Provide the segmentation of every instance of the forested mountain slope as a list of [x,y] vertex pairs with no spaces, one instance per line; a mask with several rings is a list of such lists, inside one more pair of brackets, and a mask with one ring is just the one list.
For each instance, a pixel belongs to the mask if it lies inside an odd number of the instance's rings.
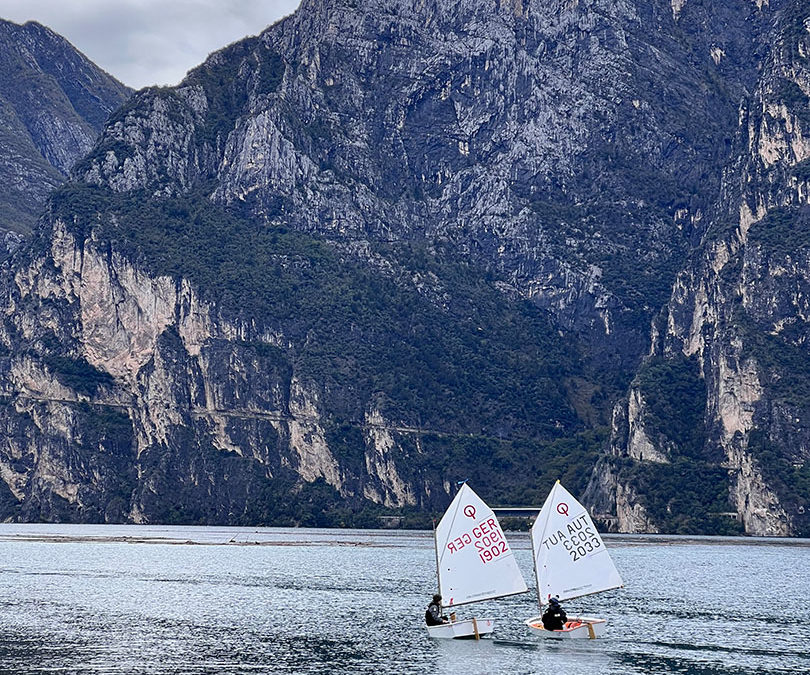
[[808,418],[808,271],[810,170],[810,9],[802,3],[787,4],[776,14],[771,47],[764,55],[758,81],[750,96],[741,103],[733,162],[725,168],[721,192],[705,239],[674,283],[671,298],[653,327],[651,355],[633,382],[628,400],[616,406],[611,457],[601,464],[594,477],[593,498],[617,516],[621,529],[690,527],[689,511],[712,503],[711,511],[722,512],[728,503],[747,532],[777,534],[809,533],[810,481]]
[[[34,245],[16,254],[6,274],[0,372],[7,443],[0,451],[0,510],[5,518],[199,522],[362,523],[383,511],[426,514],[447,504],[455,480],[469,478],[490,502],[538,503],[555,477],[588,497],[609,525],[627,530],[802,532],[802,435],[784,423],[761,455],[770,467],[788,460],[799,479],[763,472],[749,451],[751,426],[738,429],[746,440],[732,441],[716,412],[723,351],[679,340],[690,299],[714,274],[727,281],[730,272],[706,256],[724,245],[737,256],[775,203],[796,202],[783,226],[793,231],[807,193],[801,171],[808,39],[800,2],[479,2],[471,0],[308,0],[292,17],[213,55],[175,88],[142,90],[112,116],[96,146],[74,167],[71,183],[55,193]],[[779,525],[747,516],[743,491],[796,507]],[[682,473],[659,475],[662,466],[711,476],[698,495],[683,492]],[[647,424],[645,453],[637,453],[624,428]],[[659,394],[660,406],[635,405],[648,383]],[[771,329],[742,320],[759,340]],[[680,406],[665,386],[674,380],[684,403]],[[739,480],[749,465],[763,483]],[[786,298],[785,311],[800,325],[799,312]]]
[[0,181],[4,187],[0,194],[0,237],[3,241],[0,251],[3,257],[29,235],[50,191],[64,181],[73,163],[91,149],[111,112],[127,99],[131,91],[92,63],[63,38],[35,21],[20,25],[0,19]]

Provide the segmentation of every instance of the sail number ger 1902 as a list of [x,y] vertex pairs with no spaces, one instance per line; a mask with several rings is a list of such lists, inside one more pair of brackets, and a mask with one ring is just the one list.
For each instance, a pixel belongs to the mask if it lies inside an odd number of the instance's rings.
[[497,520],[493,517],[472,528],[469,532],[466,532],[447,544],[447,549],[452,554],[457,553],[467,546],[473,544],[481,560],[485,564],[508,552],[509,548],[497,522]]

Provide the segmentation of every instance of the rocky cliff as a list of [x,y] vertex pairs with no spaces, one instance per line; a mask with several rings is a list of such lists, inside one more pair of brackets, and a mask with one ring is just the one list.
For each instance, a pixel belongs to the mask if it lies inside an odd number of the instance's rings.
[[[727,513],[737,513],[748,532],[763,533],[762,499],[787,534],[800,529],[783,511],[790,500],[762,464],[768,453],[800,462],[795,425],[783,423],[802,408],[778,407],[782,435],[760,434],[760,460],[750,453],[755,407],[767,398],[757,367],[724,324],[717,340],[683,317],[736,317],[730,287],[767,290],[789,310],[794,295],[772,279],[799,278],[802,260],[779,263],[779,276],[739,261],[773,201],[792,209],[787,194],[803,195],[801,118],[806,39],[797,3],[529,2],[307,0],[296,13],[260,34],[215,53],[176,88],[143,90],[112,116],[96,146],[74,168],[71,183],[54,194],[36,241],[7,264],[1,340],[5,441],[0,451],[0,510],[5,518],[209,522],[357,522],[384,509],[429,510],[446,505],[455,479],[471,478],[490,501],[537,503],[557,476],[576,491],[585,489],[613,403],[633,380],[630,398],[613,412],[612,455],[601,460],[588,492],[592,505],[620,530],[735,530]],[[686,472],[701,478],[693,492],[659,498],[661,481],[678,486]],[[687,520],[697,499],[700,519]]]
[[4,187],[0,196],[0,249],[4,256],[28,237],[50,191],[63,182],[75,161],[86,154],[93,146],[110,113],[130,95],[131,91],[92,63],[63,38],[35,21],[19,25],[0,19],[0,178]]
[[[810,152],[810,11],[796,4],[777,11],[773,40],[752,95],[741,100],[734,162],[726,167],[720,197],[704,242],[674,284],[671,298],[653,329],[651,354],[634,382],[628,398],[616,407],[612,451],[613,476],[596,478],[591,487],[604,507],[614,501],[615,492],[628,490],[642,473],[687,482],[694,507],[710,503],[717,518],[733,517],[751,534],[784,535],[808,533],[808,443],[806,381],[808,226],[808,187]],[[654,499],[641,500],[647,519],[655,512],[658,520],[672,524],[672,506],[685,492],[667,487]],[[638,527],[637,515],[612,510],[619,530],[632,531]],[[676,407],[680,414],[667,418],[665,407],[645,401],[648,391],[659,397],[667,391],[670,414]],[[695,477],[681,460],[685,456],[704,465],[704,474]],[[699,403],[689,411],[672,403],[680,397]]]

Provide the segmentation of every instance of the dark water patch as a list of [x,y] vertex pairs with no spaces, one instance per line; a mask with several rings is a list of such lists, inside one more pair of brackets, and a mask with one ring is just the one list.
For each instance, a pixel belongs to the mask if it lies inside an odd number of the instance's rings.
[[26,675],[30,673],[195,673],[201,675],[212,673],[273,672],[299,673],[327,672],[338,662],[350,672],[359,672],[371,662],[369,653],[352,641],[327,639],[304,635],[260,635],[235,627],[227,629],[184,622],[158,620],[129,623],[117,642],[104,639],[95,632],[96,626],[87,626],[87,635],[94,634],[94,639],[67,639],[65,635],[52,633],[24,637],[4,635],[0,640],[0,673]]
[[541,645],[536,642],[526,642],[511,640],[492,639],[492,644],[498,647],[512,648],[527,651],[535,651],[541,649]]
[[48,571],[28,570],[23,567],[17,567],[15,568],[0,568],[0,575],[13,575],[43,577],[82,577],[94,579],[108,579],[118,576],[116,573],[110,572],[86,571],[80,570],[54,570]]
[[720,617],[719,613],[715,611],[688,609],[682,609],[671,607],[666,607],[659,609],[654,605],[636,603],[630,607],[637,614],[645,614],[649,616],[657,616],[694,622],[698,624],[707,624],[720,618],[724,620],[735,620],[734,617]]
[[[298,582],[287,580],[282,581],[276,580],[273,584],[274,589],[311,593],[326,592],[356,593],[363,594],[385,592],[391,589],[390,584],[376,580],[365,580],[357,579],[355,583],[335,583],[327,577],[322,578],[310,579],[306,582],[302,581]],[[420,604],[423,599],[430,597],[425,591],[418,595]],[[401,595],[413,595],[405,589],[398,591]],[[436,592],[431,589],[430,593]]]
[[350,670],[352,664],[368,663],[369,653],[354,640],[339,640],[303,635],[270,635],[263,638],[260,642],[267,646],[268,650],[273,656],[276,663],[281,663],[293,669],[298,664],[328,664],[338,662]]
[[66,662],[93,652],[95,646],[85,636],[67,635],[63,633],[23,634],[7,630],[4,626],[0,638],[0,673],[10,673],[46,672],[70,669]]
[[623,547],[646,546],[662,547],[671,546],[737,546],[794,547],[805,548],[810,547],[810,539],[806,538],[734,536],[730,537],[725,536],[653,535],[629,535],[603,534],[603,538],[607,546],[619,545]]
[[[793,650],[754,648],[741,646],[728,646],[713,644],[700,644],[654,641],[646,643],[653,646],[688,651],[711,653],[726,653],[738,656],[752,655],[777,658],[790,655],[808,659],[808,665],[810,665],[810,656],[805,649]],[[763,635],[763,640],[768,638]]]
[[671,619],[693,622],[698,626],[709,626],[718,622],[726,624],[746,624],[761,630],[767,628],[769,632],[777,632],[782,628],[790,626],[804,626],[807,622],[804,618],[789,615],[779,616],[776,620],[772,614],[758,613],[760,614],[748,613],[726,614],[720,611],[677,609],[669,608],[657,609],[653,607],[644,605],[636,605],[632,607],[636,614],[641,615],[665,617]]
[[758,663],[754,666],[732,664],[720,662],[697,662],[673,656],[646,654],[621,654],[618,658],[621,663],[632,668],[633,672],[648,673],[671,673],[681,675],[781,675],[787,673],[795,674],[803,671],[798,671],[776,665],[770,666],[766,664]]
[[150,576],[148,575],[138,575],[134,578],[140,581],[148,583],[165,584],[176,584],[196,586],[205,585],[211,583],[215,583],[219,580],[201,577],[197,578],[187,576],[179,577]]

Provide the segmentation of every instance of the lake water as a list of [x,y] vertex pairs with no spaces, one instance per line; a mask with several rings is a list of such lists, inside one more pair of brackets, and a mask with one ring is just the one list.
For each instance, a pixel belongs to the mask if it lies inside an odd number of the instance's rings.
[[[474,613],[499,619],[495,639],[479,641],[432,641],[423,627],[423,612],[435,587],[435,559],[430,532],[98,526],[0,525],[0,673],[454,673],[563,673],[571,675],[649,673],[717,674],[810,673],[810,541],[610,536],[605,539],[627,587],[565,604],[567,611],[598,614],[609,619],[607,637],[594,641],[544,641],[529,634],[522,620],[537,614],[534,593],[483,604]],[[534,586],[528,534],[508,535],[530,587]]]

